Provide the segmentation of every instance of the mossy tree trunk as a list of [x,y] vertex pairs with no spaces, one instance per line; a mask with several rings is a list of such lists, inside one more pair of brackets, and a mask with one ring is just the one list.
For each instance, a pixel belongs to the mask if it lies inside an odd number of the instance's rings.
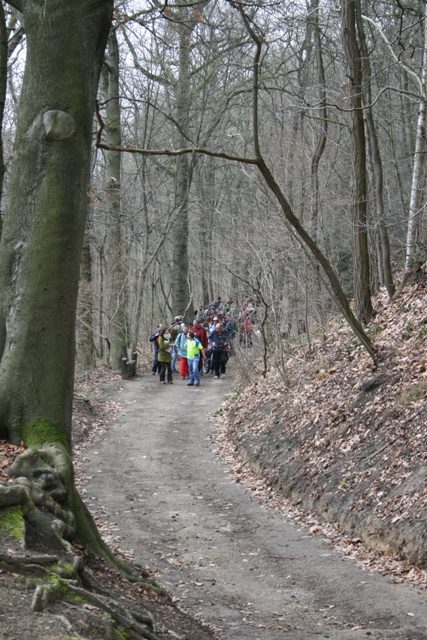
[[23,439],[30,448],[16,459],[11,472],[17,477],[33,478],[35,471],[40,470],[57,485],[63,487],[61,510],[72,514],[73,538],[130,575],[134,573],[117,560],[103,542],[91,517],[75,488],[71,451],[71,424],[75,350],[75,325],[80,265],[87,209],[87,192],[90,169],[93,115],[100,71],[112,17],[112,0],[43,0],[14,0],[9,3],[23,13],[27,39],[27,58],[22,88],[7,206],[0,248],[0,437],[13,442]]
[[70,438],[75,349],[75,322],[80,263],[87,207],[87,189],[90,167],[93,114],[99,75],[112,16],[112,0],[76,0],[69,2],[62,0],[13,0],[8,3],[23,13],[27,40],[27,58],[22,88],[7,206],[0,248],[0,437],[14,442],[31,439],[34,445],[38,432],[31,427],[38,425],[43,436],[63,444],[70,452]]
[[[5,103],[7,82],[8,43],[8,31],[6,25],[6,18],[3,4],[1,2],[0,11],[0,153],[0,204],[2,200],[4,175],[5,171],[3,145],[2,127]],[[0,237],[1,235],[2,217],[0,212]]]

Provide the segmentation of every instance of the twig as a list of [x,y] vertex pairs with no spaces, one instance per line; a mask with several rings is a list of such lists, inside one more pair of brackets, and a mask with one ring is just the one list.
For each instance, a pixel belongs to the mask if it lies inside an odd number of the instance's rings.
[[385,449],[389,446],[394,444],[396,441],[396,439],[391,440],[393,441],[388,442],[382,447],[381,448],[365,458],[364,461],[365,462],[371,458],[372,458],[379,454]]
[[251,456],[241,465],[237,471],[243,470],[241,469],[249,462],[253,459],[257,457],[260,454],[257,452]]

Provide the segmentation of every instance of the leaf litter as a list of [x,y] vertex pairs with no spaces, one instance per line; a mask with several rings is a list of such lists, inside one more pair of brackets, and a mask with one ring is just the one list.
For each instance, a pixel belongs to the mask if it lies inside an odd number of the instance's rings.
[[[427,517],[427,285],[424,280],[400,291],[390,303],[384,289],[374,298],[375,314],[367,329],[378,355],[377,364],[373,363],[341,318],[337,317],[329,322],[321,339],[310,336],[310,344],[284,342],[284,365],[282,371],[279,359],[263,379],[260,375],[236,397],[226,401],[215,419],[214,438],[219,456],[230,466],[237,482],[243,483],[255,496],[299,525],[307,535],[320,535],[340,554],[357,563],[362,569],[390,576],[393,582],[406,582],[425,589],[427,585],[427,551],[424,541]],[[404,533],[414,530],[414,538],[409,545]]]

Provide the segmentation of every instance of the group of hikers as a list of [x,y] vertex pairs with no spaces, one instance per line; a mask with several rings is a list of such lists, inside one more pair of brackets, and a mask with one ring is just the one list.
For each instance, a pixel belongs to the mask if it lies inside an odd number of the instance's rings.
[[[152,375],[160,374],[160,384],[173,384],[172,374],[180,372],[181,380],[188,380],[187,386],[200,386],[201,373],[212,371],[215,380],[225,375],[227,362],[233,349],[233,341],[239,332],[240,340],[251,347],[255,308],[253,300],[246,295],[239,310],[231,298],[224,303],[219,295],[217,299],[206,307],[200,306],[194,310],[194,321],[187,325],[183,320],[183,316],[176,316],[170,326],[159,324],[155,332],[148,339],[154,346],[154,358],[152,368]],[[176,368],[179,360],[179,370]]]

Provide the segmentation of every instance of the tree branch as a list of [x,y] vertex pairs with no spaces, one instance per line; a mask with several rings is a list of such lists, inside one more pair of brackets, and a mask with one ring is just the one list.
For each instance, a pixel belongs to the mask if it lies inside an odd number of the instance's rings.
[[378,32],[385,43],[393,59],[401,68],[406,74],[414,80],[419,87],[420,91],[423,96],[423,100],[425,97],[423,91],[423,86],[420,77],[408,67],[399,60],[386,36],[379,25],[373,20],[366,15],[362,15],[362,19],[369,23]]
[[212,151],[202,148],[195,147],[178,149],[177,150],[167,149],[144,149],[128,147],[113,147],[96,141],[97,148],[109,151],[114,151],[153,156],[163,155],[170,156],[177,156],[187,154],[200,154],[225,159],[243,164],[258,165],[258,159],[254,158],[249,158],[242,156],[235,156],[225,153]]

